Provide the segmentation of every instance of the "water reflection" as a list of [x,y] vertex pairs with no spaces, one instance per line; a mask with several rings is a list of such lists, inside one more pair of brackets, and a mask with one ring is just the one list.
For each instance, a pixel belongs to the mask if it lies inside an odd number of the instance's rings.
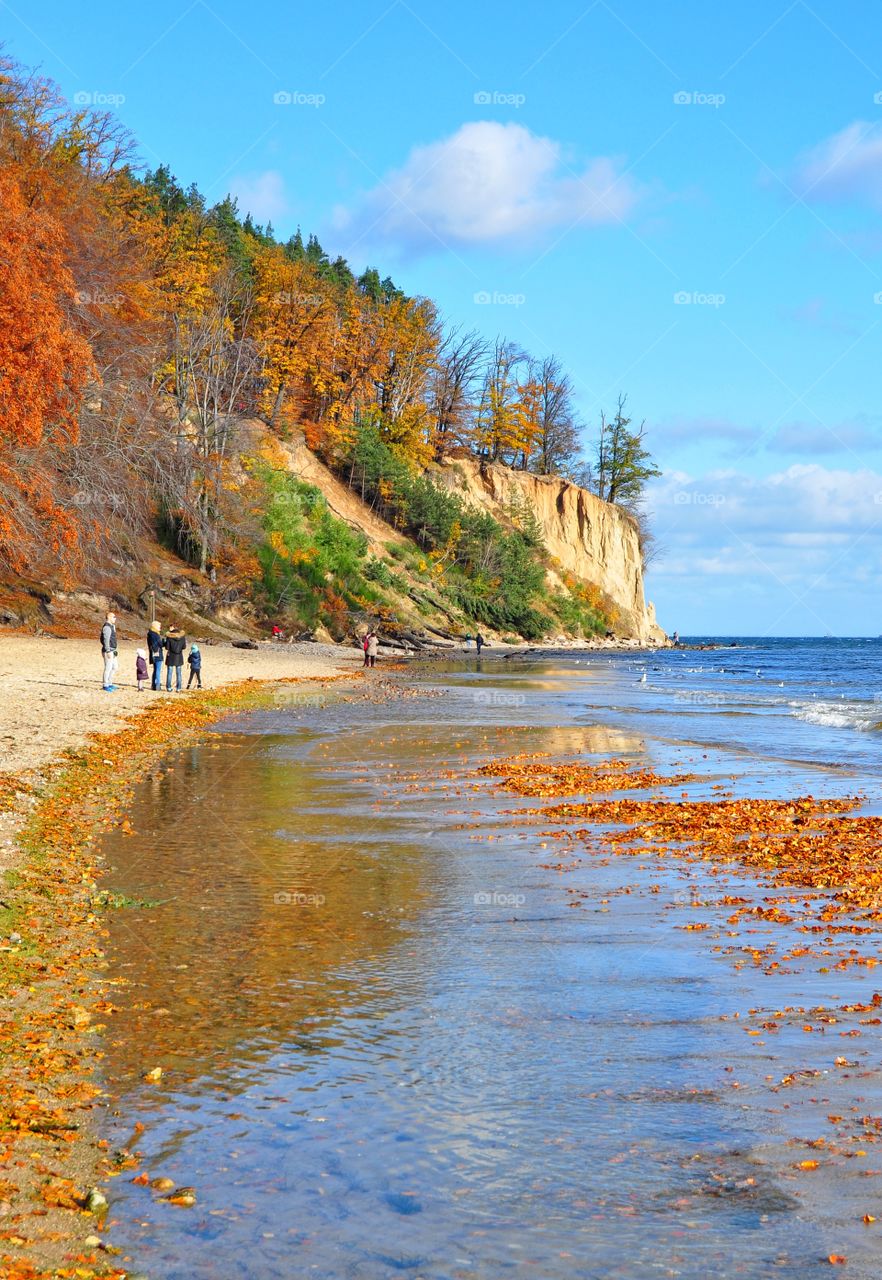
[[[120,1117],[112,1137],[121,1141],[139,1119],[147,1172],[197,1187],[197,1208],[173,1210],[123,1178],[113,1185],[114,1237],[153,1280],[318,1277],[370,1280],[403,1274],[426,1280],[484,1280],[488,1277],[733,1277],[826,1275],[822,1236],[755,1151],[782,1126],[759,1088],[751,1091],[742,1029],[718,1014],[753,1002],[752,974],[737,972],[692,934],[672,931],[662,909],[682,887],[682,868],[629,866],[588,859],[566,883],[591,892],[583,911],[569,911],[559,876],[530,832],[511,827],[494,799],[464,774],[484,756],[520,751],[638,751],[641,738],[598,726],[544,726],[533,708],[486,700],[478,707],[467,687],[432,705],[328,708],[307,729],[280,713],[251,717],[241,733],[180,753],[141,787],[133,812],[134,837],[110,837],[108,888],[159,904],[109,915],[111,972],[130,981],[116,996],[105,1065]],[[144,1084],[142,1074],[158,1064],[165,1071],[159,1084]],[[743,1072],[737,1096],[723,1064]],[[606,906],[626,878],[635,891]],[[795,991],[794,1003],[813,1004],[817,993]]]
[[352,827],[329,833],[326,817],[337,801],[332,778],[304,760],[277,752],[274,740],[246,738],[178,753],[140,789],[131,815],[135,834],[109,850],[113,888],[133,899],[158,903],[148,910],[118,910],[109,918],[113,968],[131,984],[113,1024],[114,1038],[109,1054],[110,1075],[123,1091],[141,1080],[148,1054],[164,1067],[164,1087],[199,1088],[205,1074],[226,1077],[232,1064],[242,1078],[279,1044],[291,1041],[306,1050],[338,1043],[334,1014],[352,1003],[356,991],[345,974],[397,942],[420,902],[420,850],[399,839],[386,839],[392,824],[377,812],[370,817],[371,842],[357,838]]

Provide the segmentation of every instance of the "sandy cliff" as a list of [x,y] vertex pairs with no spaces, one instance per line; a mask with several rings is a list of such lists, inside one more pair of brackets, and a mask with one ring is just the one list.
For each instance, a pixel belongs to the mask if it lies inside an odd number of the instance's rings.
[[526,505],[538,520],[545,545],[557,567],[583,580],[597,584],[614,603],[620,615],[616,631],[645,643],[665,643],[666,635],[656,622],[653,605],[645,601],[642,563],[636,527],[623,511],[560,477],[531,475],[496,464],[483,465],[469,459],[459,459],[434,468],[439,480],[498,517],[514,505]]

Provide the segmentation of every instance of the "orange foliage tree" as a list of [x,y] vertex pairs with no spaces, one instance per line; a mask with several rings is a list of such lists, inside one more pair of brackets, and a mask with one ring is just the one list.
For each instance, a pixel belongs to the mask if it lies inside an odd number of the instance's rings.
[[0,529],[0,557],[14,567],[20,567],[44,544],[56,555],[76,542],[73,516],[62,508],[57,495],[58,477],[53,462],[77,440],[77,414],[92,367],[90,346],[73,328],[68,313],[75,294],[73,277],[64,262],[65,242],[62,229],[52,216],[27,204],[17,183],[8,170],[0,171],[0,264],[5,284],[0,296]]

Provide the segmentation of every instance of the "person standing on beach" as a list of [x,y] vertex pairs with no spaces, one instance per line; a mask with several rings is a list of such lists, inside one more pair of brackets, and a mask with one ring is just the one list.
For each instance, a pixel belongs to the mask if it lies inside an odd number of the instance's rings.
[[190,671],[187,684],[187,689],[190,688],[195,677],[197,683],[197,688],[202,690],[201,673],[201,666],[202,656],[198,644],[191,644],[188,660]]
[[369,667],[375,667],[378,650],[378,637],[375,631],[371,630],[368,635],[367,657]]
[[171,627],[165,639],[166,661],[166,691],[172,691],[172,674],[174,670],[176,681],[176,691],[180,692],[182,688],[182,676],[183,656],[187,645],[186,636],[177,627]]
[[116,615],[112,612],[108,612],[101,630],[101,644],[103,664],[103,691],[114,691],[116,687],[113,682],[114,677],[118,664],[118,649],[116,629]]
[[371,632],[367,630],[363,638],[362,645],[364,653],[364,667],[369,667],[369,656],[368,652]]
[[136,677],[137,687],[139,692],[143,691],[144,683],[148,677],[147,657],[146,652],[142,649],[136,650]]
[[159,624],[156,620],[150,624],[147,635],[148,660],[152,665],[153,670],[151,688],[155,691],[161,690],[161,672],[163,661],[163,641]]
[[482,633],[478,632],[475,637],[475,641],[478,659],[480,658],[482,649],[485,643]]

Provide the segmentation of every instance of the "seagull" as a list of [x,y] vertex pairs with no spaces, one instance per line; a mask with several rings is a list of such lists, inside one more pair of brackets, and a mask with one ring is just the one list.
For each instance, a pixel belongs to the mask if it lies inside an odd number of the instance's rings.
[[647,675],[645,671],[641,676],[639,682],[639,683],[643,684],[646,683],[647,677]]

